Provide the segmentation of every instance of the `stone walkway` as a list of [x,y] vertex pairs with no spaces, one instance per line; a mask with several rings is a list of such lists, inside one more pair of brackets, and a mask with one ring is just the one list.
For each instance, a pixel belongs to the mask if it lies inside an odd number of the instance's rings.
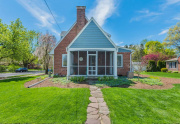
[[109,110],[107,106],[105,101],[104,100],[101,90],[101,89],[95,86],[90,86],[91,95],[93,95],[88,99],[92,102],[88,105],[87,112],[87,119],[86,124],[108,124],[112,123],[110,121],[109,114]]

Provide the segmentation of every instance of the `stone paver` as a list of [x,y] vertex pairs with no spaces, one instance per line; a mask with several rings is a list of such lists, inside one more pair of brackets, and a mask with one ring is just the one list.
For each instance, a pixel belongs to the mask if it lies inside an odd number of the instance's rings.
[[94,97],[89,97],[89,100],[93,103],[97,103],[97,99]]
[[86,123],[84,124],[100,124],[100,120],[94,119],[87,119]]
[[87,112],[87,117],[86,124],[108,124],[112,123],[110,121],[109,114],[109,110],[105,101],[104,100],[101,90],[101,89],[95,86],[90,86],[91,95],[93,95],[88,99],[92,102],[88,105]]
[[98,109],[98,105],[99,107],[98,103],[91,103],[87,106]]

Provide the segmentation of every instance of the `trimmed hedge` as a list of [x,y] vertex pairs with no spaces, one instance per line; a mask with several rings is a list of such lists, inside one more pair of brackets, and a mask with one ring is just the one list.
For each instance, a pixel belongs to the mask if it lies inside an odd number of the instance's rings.
[[167,62],[163,61],[158,60],[157,63],[157,71],[161,71],[162,68],[166,68],[166,63]]
[[168,72],[168,69],[167,68],[163,68],[162,67],[161,72]]
[[158,69],[156,69],[156,64],[154,60],[150,60],[148,63],[147,67],[147,71],[150,72],[154,72]]

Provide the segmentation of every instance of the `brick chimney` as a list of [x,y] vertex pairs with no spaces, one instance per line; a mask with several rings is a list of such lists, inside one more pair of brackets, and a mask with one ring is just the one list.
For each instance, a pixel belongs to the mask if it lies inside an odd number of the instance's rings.
[[77,33],[79,33],[81,29],[85,26],[86,22],[85,13],[86,6],[78,6],[76,7],[77,9]]

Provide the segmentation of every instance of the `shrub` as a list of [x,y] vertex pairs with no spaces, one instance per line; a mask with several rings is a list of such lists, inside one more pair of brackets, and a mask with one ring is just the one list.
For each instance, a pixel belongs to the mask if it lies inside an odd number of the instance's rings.
[[104,76],[102,77],[98,77],[98,81],[105,81],[114,80],[114,77],[113,76],[109,77],[108,76]]
[[76,82],[82,82],[86,80],[87,79],[83,76],[79,77],[74,76],[73,78],[72,76],[70,80]]
[[55,74],[54,73],[53,78],[57,78],[61,76],[59,74]]
[[150,60],[148,63],[147,67],[147,71],[154,72],[156,71],[156,65],[154,60]]
[[172,73],[172,71],[168,71],[168,73]]
[[2,65],[0,65],[0,72],[5,72],[7,68],[6,66]]
[[157,63],[157,71],[161,71],[161,68],[165,68],[166,67],[166,63],[167,62],[158,60]]
[[161,72],[167,72],[169,70],[167,68],[163,68],[162,67]]
[[173,73],[178,73],[178,71],[173,71]]
[[150,76],[149,78],[152,79],[159,79],[159,77]]
[[20,66],[12,64],[8,66],[8,71],[13,72],[17,69],[21,67]]

